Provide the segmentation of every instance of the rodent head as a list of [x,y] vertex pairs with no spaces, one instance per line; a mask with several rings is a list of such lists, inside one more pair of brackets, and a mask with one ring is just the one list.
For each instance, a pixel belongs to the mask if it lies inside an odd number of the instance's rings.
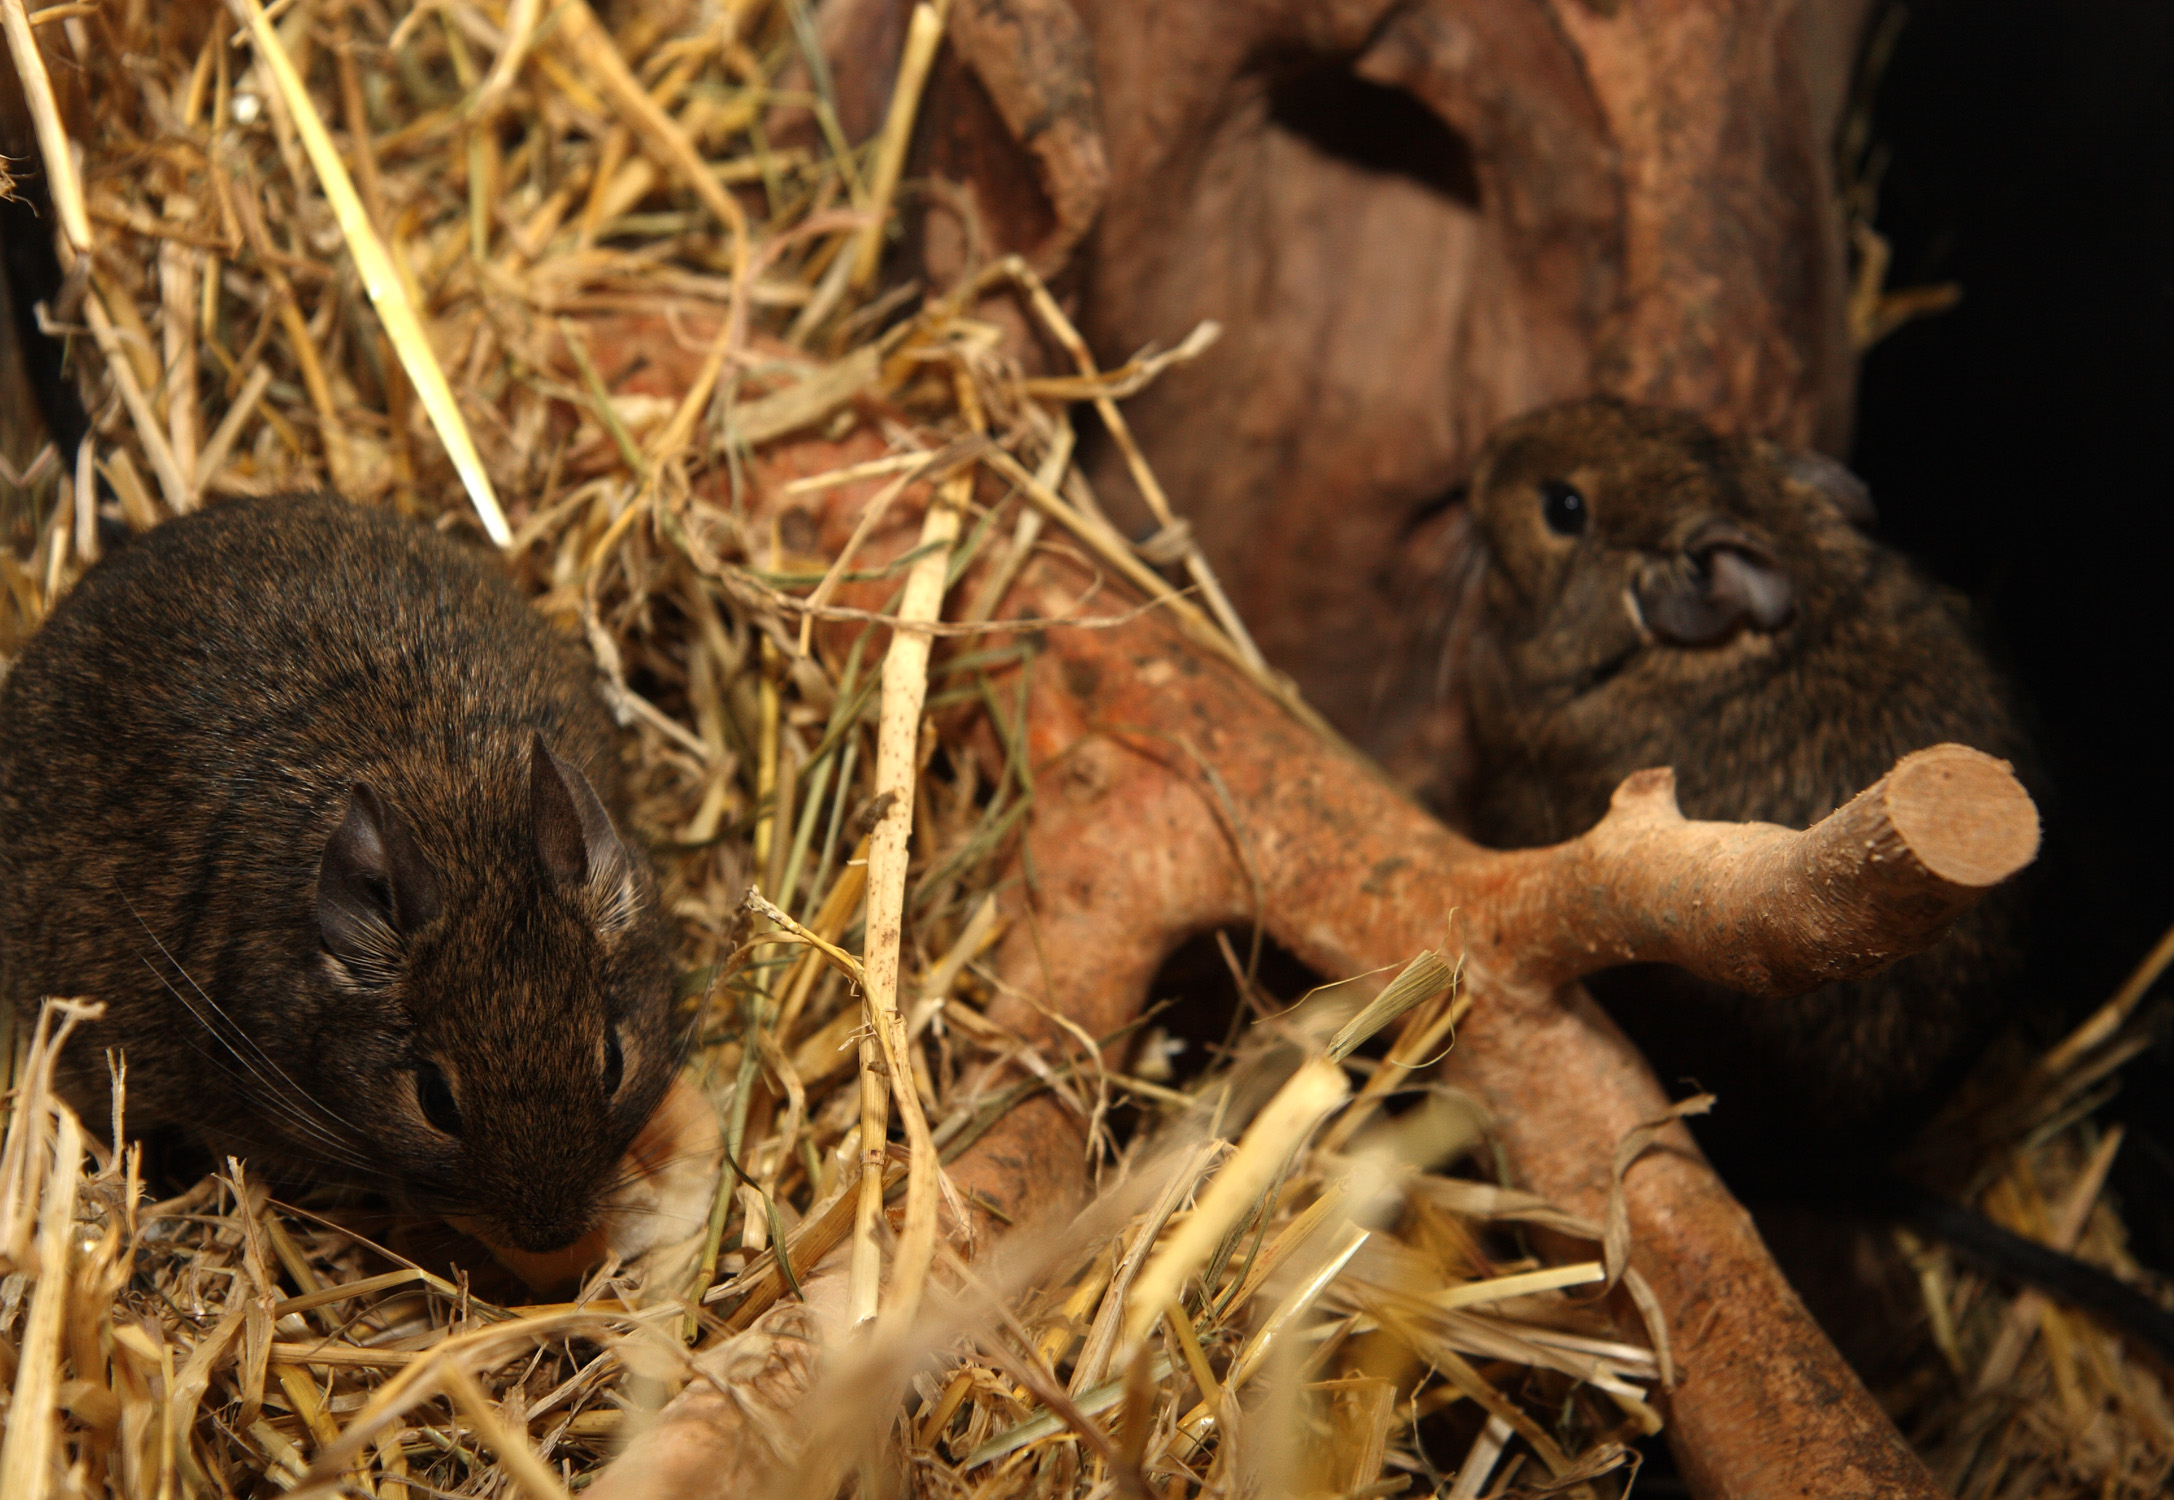
[[1706,692],[1730,690],[1769,674],[1869,563],[1871,546],[1854,528],[1871,516],[1864,489],[1837,464],[1721,436],[1687,414],[1602,398],[1546,409],[1509,423],[1490,440],[1477,462],[1471,490],[1471,518],[1484,550],[1475,598],[1473,686],[1511,717],[1599,700],[1684,702]]
[[471,1221],[488,1240],[534,1252],[570,1245],[591,1227],[628,1144],[660,1099],[676,1063],[668,1018],[671,984],[665,928],[650,875],[621,840],[589,780],[537,735],[484,771],[488,810],[448,811],[445,798],[356,783],[322,849],[315,901],[317,965],[350,1009],[336,1033],[319,1039],[319,1074],[343,1097],[326,1101],[357,1133],[371,1169],[393,1178],[416,1206]]

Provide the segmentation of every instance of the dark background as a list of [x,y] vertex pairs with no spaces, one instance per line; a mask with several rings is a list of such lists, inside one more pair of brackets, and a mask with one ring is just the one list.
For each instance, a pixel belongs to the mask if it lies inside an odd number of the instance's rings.
[[[1872,485],[1886,536],[1975,600],[2035,710],[2051,786],[2029,1006],[2048,1035],[2105,999],[2174,919],[2174,766],[2165,725],[2174,719],[2174,75],[2174,7],[2160,0],[1921,0],[1911,5],[1874,97],[1873,140],[1887,155],[1875,224],[1895,251],[1889,286],[1957,281],[1964,297],[1953,310],[1906,325],[1868,353],[1862,371],[1854,464]],[[2114,1179],[2139,1252],[2163,1269],[2174,1268],[2174,1049],[2163,1021],[2156,1050],[2131,1066],[2115,1110],[2131,1128]]]

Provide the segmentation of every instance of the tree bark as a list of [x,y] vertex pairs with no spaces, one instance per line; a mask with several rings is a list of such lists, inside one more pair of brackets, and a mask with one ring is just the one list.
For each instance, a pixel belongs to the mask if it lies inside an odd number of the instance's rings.
[[[1488,430],[1533,406],[1601,391],[1692,409],[1720,427],[1841,453],[1848,439],[1855,359],[1845,324],[1847,254],[1833,154],[1869,0],[1409,0],[986,0],[953,8],[953,62],[940,67],[924,105],[919,168],[959,185],[974,225],[941,205],[928,216],[919,271],[938,285],[1008,250],[1042,257],[1078,240],[1072,283],[1089,340],[1109,364],[1213,317],[1227,329],[1220,347],[1128,404],[1128,420],[1267,654],[1343,732],[1369,747],[1406,620],[1381,580],[1417,515],[1457,487]],[[887,87],[899,0],[832,0],[825,17],[846,94]],[[1131,487],[1117,454],[1098,454],[1093,477],[1122,516]]]
[[[1265,696],[1148,620],[1112,632],[1049,630],[1033,672],[1028,725],[1038,796],[1021,866],[1033,883],[996,961],[1007,982],[1096,1035],[1134,1016],[1164,955],[1196,931],[1255,920],[1319,972],[1337,977],[1402,962],[1427,946],[1463,947],[1476,1000],[1448,1068],[1488,1104],[1520,1185],[1596,1220],[1605,1211],[1613,1144],[1669,1103],[1640,1057],[1573,980],[1627,958],[1671,960],[1718,980],[1770,995],[1868,971],[1935,940],[1957,912],[2036,853],[2036,810],[1999,761],[1956,746],[1922,751],[1812,831],[1683,821],[1663,773],[1631,778],[1602,826],[1566,846],[1510,853],[1486,852],[1431,821],[1356,761],[1299,726]],[[1728,1497],[1935,1493],[1929,1477],[1789,1289],[1743,1211],[1677,1125],[1627,1175],[1634,1261],[1661,1297],[1685,1378],[1667,1398],[1671,1439],[1699,1494]],[[987,1195],[1015,1217],[1046,1215],[1080,1158],[1076,1124],[1048,1099],[1023,1105],[953,1169],[961,1187]],[[1081,586],[1041,567],[1023,588],[1033,614],[1062,619]],[[1055,1037],[1034,1006],[1022,1000],[996,1010],[1005,1024]]]

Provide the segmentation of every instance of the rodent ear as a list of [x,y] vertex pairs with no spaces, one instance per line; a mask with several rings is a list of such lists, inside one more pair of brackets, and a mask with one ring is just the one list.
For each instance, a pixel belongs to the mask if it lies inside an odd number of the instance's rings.
[[585,886],[595,902],[595,916],[600,931],[609,936],[631,921],[633,902],[632,863],[596,792],[581,770],[553,754],[539,732],[533,736],[531,751],[532,812],[539,855],[555,881],[562,886]]
[[1770,632],[1787,623],[1794,613],[1794,588],[1790,577],[1768,548],[1733,523],[1717,517],[1704,523],[1688,538],[1678,555],[1649,563],[1634,580],[1633,591],[1643,623],[1660,639],[1679,646],[1699,647],[1717,645],[1745,627]]
[[436,872],[399,816],[386,807],[367,784],[354,785],[344,818],[327,841],[320,863],[316,907],[321,940],[326,950],[366,982],[386,982],[397,965],[399,941],[437,917],[441,900]]
[[1827,503],[1842,520],[1859,529],[1868,530],[1877,524],[1877,513],[1868,487],[1862,479],[1837,460],[1815,452],[1792,452],[1775,449],[1769,455],[1785,483],[1812,493]]

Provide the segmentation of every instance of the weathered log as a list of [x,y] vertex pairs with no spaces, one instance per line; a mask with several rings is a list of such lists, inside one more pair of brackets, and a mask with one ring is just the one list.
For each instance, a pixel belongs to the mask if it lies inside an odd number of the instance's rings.
[[[771,1496],[796,1465],[808,1415],[804,1408],[825,1343],[821,1316],[804,1304],[794,1303],[772,1309],[753,1327],[695,1356],[693,1380],[630,1440],[617,1458],[584,1493],[598,1500],[642,1500],[646,1497]],[[843,1275],[830,1278],[842,1311]]]
[[[1573,980],[1626,959],[1674,961],[1751,992],[1782,993],[1869,970],[1935,940],[1955,914],[2036,852],[2036,809],[1999,762],[1958,746],[1922,751],[1812,831],[1682,820],[1665,771],[1631,778],[1601,826],[1561,847],[1500,853],[1480,849],[1424,816],[1364,763],[1299,723],[1270,697],[1151,614],[1115,630],[1040,629],[1025,723],[1037,794],[1014,898],[1032,906],[995,955],[1018,999],[998,1003],[996,1020],[1065,1046],[1039,1005],[1101,1035],[1134,1016],[1163,957],[1195,932],[1255,921],[1323,974],[1363,973],[1443,943],[1464,951],[1477,1002],[1449,1061],[1452,1074],[1487,1103],[1519,1183],[1590,1219],[1605,1216],[1613,1145],[1668,1102],[1641,1058]],[[1699,1494],[1732,1497],[1933,1492],[1928,1476],[1788,1288],[1751,1224],[1679,1126],[1630,1169],[1625,1185],[1634,1261],[1666,1312],[1683,1381],[1666,1397],[1672,1441]],[[1063,1213],[1085,1185],[1077,1122],[1046,1097],[1021,1104],[953,1168],[956,1181],[1021,1220]],[[1092,587],[1077,566],[1047,557],[1025,569],[1002,614],[1061,621]],[[899,515],[875,552],[903,550],[913,522]],[[839,496],[823,530],[849,530],[852,506]],[[743,1408],[717,1441],[739,1443],[750,1412]]]
[[[1957,746],[1915,756],[1812,831],[1682,821],[1664,775],[1633,778],[1600,828],[1557,849],[1489,853],[1442,828],[1221,666],[1207,664],[1160,625],[1109,632],[1050,630],[1034,670],[1028,724],[1039,795],[1028,839],[1034,911],[997,952],[1006,980],[1092,1033],[1105,1034],[1135,1014],[1165,953],[1196,931],[1254,920],[1320,972],[1342,976],[1396,962],[1446,939],[1464,947],[1478,1002],[1452,1053],[1451,1072],[1488,1102],[1520,1183],[1577,1213],[1602,1216],[1611,1144],[1667,1107],[1650,1069],[1571,979],[1628,958],[1673,960],[1723,982],[1773,994],[1869,970],[1935,940],[1955,913],[2036,853],[2036,809],[2000,763]],[[1727,1497],[1933,1492],[1930,1479],[1782,1279],[1746,1216],[1679,1126],[1631,1170],[1626,1184],[1636,1263],[1656,1290],[1669,1318],[1685,1379],[1668,1398],[1672,1440],[1699,1493]],[[1017,1213],[1043,1209],[1080,1143],[1075,1123],[1047,1099],[1021,1107],[957,1167],[961,1183]],[[1073,606],[1077,588],[1044,569],[1030,583],[1034,612],[1057,618]],[[1013,1002],[997,1018],[1027,1031],[1048,1029],[1031,1004]]]
[[[941,66],[924,103],[919,165],[962,186],[975,229],[931,225],[920,270],[938,286],[958,275],[977,233],[982,256],[1045,251],[1098,194],[1102,212],[1074,260],[1082,328],[1110,363],[1213,317],[1228,330],[1217,351],[1132,401],[1127,418],[1263,649],[1347,735],[1368,739],[1382,665],[1405,625],[1378,579],[1418,510],[1462,481],[1477,444],[1504,418],[1595,389],[1695,410],[1719,426],[1839,452],[1847,437],[1855,358],[1845,324],[1846,249],[1831,156],[1868,0],[1654,0],[1631,7],[1574,0],[1094,0],[985,3],[952,9],[959,66]],[[832,0],[824,9],[842,92],[879,93],[893,74],[901,0]],[[1100,454],[1094,478],[1115,505],[1130,491],[1117,454]],[[1040,66],[1030,77],[1005,61],[1029,54]],[[939,194],[931,218],[956,218]]]

